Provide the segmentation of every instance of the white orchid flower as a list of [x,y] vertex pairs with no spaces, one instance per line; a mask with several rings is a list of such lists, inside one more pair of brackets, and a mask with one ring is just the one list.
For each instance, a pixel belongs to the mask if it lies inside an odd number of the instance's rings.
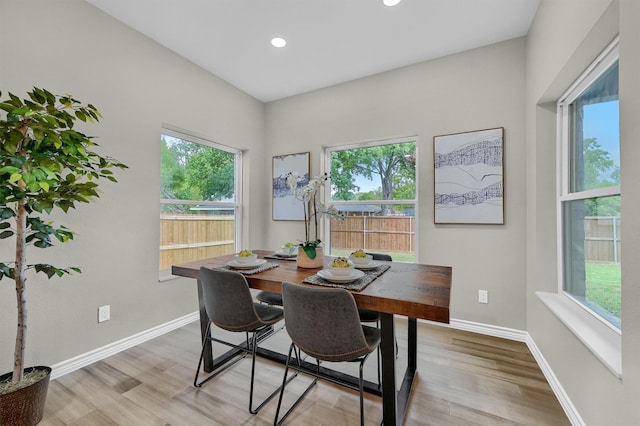
[[291,189],[295,191],[298,185],[298,183],[302,180],[299,176],[297,172],[289,172],[286,176],[286,180],[287,186]]

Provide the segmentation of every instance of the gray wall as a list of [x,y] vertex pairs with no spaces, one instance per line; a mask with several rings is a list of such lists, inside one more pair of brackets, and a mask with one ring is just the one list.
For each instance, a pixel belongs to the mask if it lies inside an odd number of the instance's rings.
[[[71,243],[44,251],[32,250],[30,262],[40,258],[61,266],[76,265],[84,267],[84,273],[69,278],[48,280],[31,274],[28,285],[29,328],[26,364],[54,364],[193,312],[197,309],[197,295],[194,280],[182,279],[158,283],[159,204],[159,137],[162,125],[188,130],[195,134],[229,146],[247,150],[244,172],[246,205],[252,197],[251,180],[261,180],[266,166],[263,160],[264,104],[183,59],[82,1],[1,1],[0,5],[0,90],[22,95],[33,86],[44,87],[56,93],[70,93],[80,100],[95,104],[105,116],[103,122],[85,129],[90,135],[96,135],[102,151],[126,163],[131,168],[117,175],[119,184],[104,183],[98,203],[80,206],[68,215],[55,215],[58,220],[78,233]],[[12,364],[16,304],[12,281],[4,279],[0,284],[0,371],[10,371]],[[259,212],[245,209],[245,235],[257,235]],[[111,305],[111,321],[97,324],[97,307]],[[0,242],[0,259],[13,259],[10,240]]]
[[[418,251],[420,262],[453,266],[454,282],[451,299],[451,314],[454,318],[525,330],[525,168],[525,39],[521,38],[452,56],[407,67],[325,89],[266,104],[266,157],[310,150],[312,175],[318,173],[324,147],[416,135],[419,139],[417,176],[419,197],[417,228],[419,242]],[[505,176],[506,182],[505,205],[505,225],[433,225],[433,136],[493,127],[505,127]],[[290,222],[272,222],[268,228],[268,241],[282,241],[299,238],[303,233],[301,225],[294,228]],[[478,304],[478,289],[489,289],[489,304]],[[265,182],[264,191],[270,190]]]
[[527,329],[587,425],[640,425],[640,412],[637,398],[640,393],[640,375],[638,370],[640,327],[638,312],[640,288],[636,285],[640,270],[632,255],[640,250],[638,222],[630,218],[624,222],[622,249],[627,255],[623,264],[622,339],[622,380],[618,379],[537,298],[535,291],[554,292],[557,288],[555,141],[555,103],[564,91],[611,41],[620,32],[620,82],[622,217],[633,218],[638,210],[640,199],[637,189],[640,182],[640,170],[637,165],[640,154],[636,137],[640,132],[637,116],[640,116],[639,53],[638,49],[640,9],[636,0],[611,1],[607,0],[542,1],[527,41],[527,232]]

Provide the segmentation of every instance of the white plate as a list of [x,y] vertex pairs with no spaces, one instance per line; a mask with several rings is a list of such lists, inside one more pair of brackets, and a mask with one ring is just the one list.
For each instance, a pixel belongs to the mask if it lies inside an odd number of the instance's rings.
[[331,282],[338,283],[344,283],[354,281],[364,276],[366,274],[359,270],[353,270],[350,275],[340,276],[336,276],[330,272],[332,271],[323,269],[318,272],[317,275],[326,280]]
[[257,267],[266,263],[266,259],[258,259],[253,263],[241,263],[235,260],[230,261],[226,263],[226,265],[232,268],[237,269],[249,269]]
[[289,252],[277,251],[273,253],[275,256],[289,258],[296,257],[297,255],[297,251],[293,251],[295,252],[292,254],[287,253]]
[[380,265],[378,262],[372,261],[371,263],[359,265],[360,264],[354,264],[354,268],[364,270],[373,269],[379,266]]

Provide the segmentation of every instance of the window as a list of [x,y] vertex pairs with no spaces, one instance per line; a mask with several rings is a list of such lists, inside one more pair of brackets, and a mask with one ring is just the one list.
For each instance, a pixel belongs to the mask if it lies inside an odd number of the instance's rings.
[[237,250],[236,243],[239,239],[240,221],[240,178],[241,152],[206,140],[164,129],[161,136],[160,237],[160,266],[161,276],[169,276],[171,265],[232,253]]
[[618,91],[618,53],[616,40],[569,90],[558,103],[561,150],[559,204],[559,214],[561,253],[561,289],[588,312],[619,332],[621,324],[620,179]]
[[345,220],[341,223],[334,219],[330,221],[327,241],[331,255],[347,255],[360,248],[370,252],[390,254],[395,261],[416,262],[416,250],[416,138],[405,138],[355,145],[330,148],[326,150],[327,168],[330,172],[331,192],[327,194],[328,202],[346,215]]

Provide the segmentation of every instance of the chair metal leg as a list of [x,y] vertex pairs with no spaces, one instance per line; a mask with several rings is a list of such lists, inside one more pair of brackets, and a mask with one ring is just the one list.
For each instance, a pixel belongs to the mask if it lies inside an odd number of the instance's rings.
[[[378,383],[379,387],[381,384],[381,372],[382,368],[381,363],[381,353],[380,348],[378,345],[377,352],[377,367]],[[376,326],[379,330],[380,326],[380,322],[376,320]]]
[[[243,354],[234,359],[230,359],[228,363],[221,366],[215,371],[210,374],[207,378],[198,383],[198,379],[206,348],[206,343],[203,343],[203,347],[201,351],[200,357],[194,381],[194,387],[200,387],[211,379],[232,366],[242,359],[246,357],[247,353],[251,353],[252,357],[251,377],[250,382],[249,409],[250,414],[255,414],[268,402],[280,392],[280,386],[276,389],[264,400],[255,408],[253,408],[253,399],[255,372],[255,367],[256,353],[258,345],[258,339],[261,335],[262,328],[253,332],[250,340],[248,331],[245,335],[245,342],[246,346],[243,348],[239,346],[229,344],[228,342],[220,342],[242,350]],[[205,341],[219,341],[211,336],[211,324],[210,322],[205,335]],[[288,378],[285,372],[285,382],[287,383],[297,376],[297,371],[292,376]]]
[[[290,366],[292,351],[298,354],[299,350],[292,342],[288,353],[284,376],[282,385],[280,389],[280,394],[277,408],[274,420],[274,425],[281,425],[294,409],[304,398],[311,388],[317,383],[318,377],[316,376],[313,380],[283,416],[280,420],[279,416],[286,383],[288,383],[287,376],[288,370]],[[298,355],[296,355],[298,366],[300,366],[300,361]],[[319,360],[316,360],[317,364],[317,370],[319,373]]]
[[361,426],[364,426],[364,400],[363,393],[364,395],[363,376],[363,366],[366,359],[366,357],[365,357],[360,361],[359,372],[359,386],[360,408],[360,420]]
[[[299,359],[297,354],[301,351],[292,343],[289,350],[287,358],[284,377],[282,386],[280,388],[280,394],[274,421],[274,426],[278,426],[282,424],[295,408],[304,398],[311,389],[318,381],[320,372],[320,360],[316,359],[316,375],[313,380],[296,400],[285,414],[280,419],[279,417],[285,386],[291,379],[287,380],[287,373],[291,364],[292,352],[295,354],[298,361],[298,367],[300,367]],[[366,355],[350,362],[359,362],[359,379],[358,388],[360,400],[360,422],[361,426],[364,426],[364,374],[363,372],[364,364],[368,358],[369,354]],[[291,369],[296,369],[292,365]]]
[[215,371],[211,372],[211,374],[202,381],[198,383],[199,372],[204,359],[205,351],[207,347],[207,342],[217,340],[211,337],[211,323],[209,323],[205,335],[197,369],[196,374],[194,380],[194,387],[201,387],[205,383],[232,366],[242,359],[246,357],[246,354],[239,355],[235,358],[227,360],[227,363],[220,367]]
[[[251,381],[250,390],[249,411],[251,414],[255,414],[267,403],[281,391],[281,387],[279,387],[272,392],[259,406],[254,409],[253,406],[253,394],[254,386],[255,366],[257,343],[256,333],[254,332],[252,342],[252,360]],[[290,382],[293,378],[297,376],[297,372],[294,372],[294,374],[287,378],[287,374],[285,370],[285,380],[284,384]]]

